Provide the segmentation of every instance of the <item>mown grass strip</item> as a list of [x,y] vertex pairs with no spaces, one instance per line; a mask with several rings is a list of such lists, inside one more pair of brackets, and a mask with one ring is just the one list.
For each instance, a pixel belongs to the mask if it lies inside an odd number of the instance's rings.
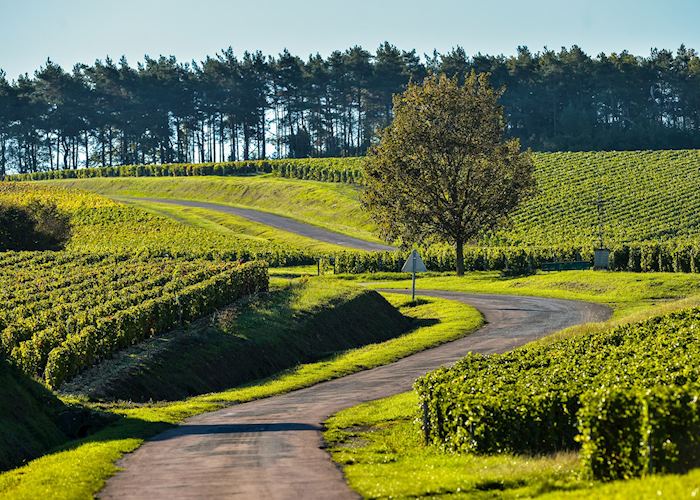
[[330,255],[347,249],[345,247],[326,243],[262,224],[250,221],[242,217],[209,209],[180,206],[168,203],[161,203],[131,198],[115,198],[116,200],[148,211],[153,213],[171,218],[185,224],[198,227],[231,237],[294,247],[313,253]]
[[112,197],[163,198],[205,201],[261,210],[296,219],[303,222],[326,228],[332,231],[370,241],[380,242],[374,233],[375,227],[367,213],[362,210],[358,200],[358,188],[352,185],[282,178],[266,175],[251,177],[148,177],[73,179],[57,181],[46,181],[47,185],[79,188]]
[[[700,289],[700,275],[675,273],[641,273],[593,271],[566,271],[562,272],[540,272],[534,275],[521,277],[505,277],[497,272],[471,272],[462,277],[450,275],[419,277],[416,289],[431,289],[462,292],[524,295],[587,301],[606,304],[614,309],[616,318],[636,312],[642,313],[649,307],[697,294]],[[377,275],[337,276],[341,278],[365,281],[368,287],[387,289],[408,289],[411,285],[410,279],[406,279],[407,275],[399,273],[384,273]]]

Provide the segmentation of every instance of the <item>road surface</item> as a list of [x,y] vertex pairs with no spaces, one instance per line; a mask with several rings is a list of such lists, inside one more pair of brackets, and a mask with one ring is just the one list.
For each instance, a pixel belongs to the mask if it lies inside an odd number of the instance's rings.
[[503,352],[571,325],[607,319],[612,312],[606,306],[581,302],[520,296],[485,295],[440,291],[421,291],[421,295],[441,297],[472,305],[481,311],[488,324],[464,338],[404,358],[394,363],[289,393],[234,406],[188,419],[182,425],[158,435],[119,462],[124,469],[108,481],[100,498],[159,499],[231,498],[267,499],[358,498],[345,483],[342,473],[322,448],[322,422],[332,414],[347,407],[409,390],[417,377],[440,366],[454,363],[469,351],[488,353]]
[[126,198],[125,200],[132,199],[136,201],[171,204],[181,206],[199,208],[235,215],[249,220],[320,241],[354,249],[373,251],[393,251],[397,248],[387,245],[363,240],[332,231],[313,225],[305,223],[286,217],[262,211],[246,208],[240,208],[219,204],[199,201],[155,198]]

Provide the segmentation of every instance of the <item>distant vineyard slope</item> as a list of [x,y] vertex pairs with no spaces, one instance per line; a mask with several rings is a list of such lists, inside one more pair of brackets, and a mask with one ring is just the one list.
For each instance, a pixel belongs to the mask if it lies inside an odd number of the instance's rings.
[[[700,213],[700,150],[534,153],[539,193],[515,214],[510,227],[487,239],[484,243],[491,245],[591,245],[597,242],[598,222],[597,200],[599,195],[603,200],[603,221],[606,244],[611,245],[629,242],[666,240],[677,238],[697,237],[700,233],[700,223],[696,214]],[[17,180],[95,177],[216,176],[262,173],[266,175],[338,183],[362,183],[362,162],[360,158],[335,158],[249,162],[248,168],[241,164],[157,165],[114,167],[61,172],[45,172],[12,177]],[[343,223],[366,237],[369,226],[366,217],[358,211],[350,210],[347,194],[354,195],[358,210],[357,193],[345,191],[337,193],[339,205],[349,217],[343,217]],[[102,183],[99,187],[102,194],[109,194],[109,188]],[[77,183],[80,188],[90,189],[90,183]],[[159,194],[149,191],[150,197]]]

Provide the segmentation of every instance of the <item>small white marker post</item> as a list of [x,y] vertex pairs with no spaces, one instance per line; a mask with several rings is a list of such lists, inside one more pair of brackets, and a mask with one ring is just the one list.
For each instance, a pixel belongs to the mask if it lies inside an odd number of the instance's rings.
[[416,272],[427,272],[427,269],[425,265],[417,251],[414,248],[400,271],[404,272],[412,272],[412,301],[415,302],[416,278]]

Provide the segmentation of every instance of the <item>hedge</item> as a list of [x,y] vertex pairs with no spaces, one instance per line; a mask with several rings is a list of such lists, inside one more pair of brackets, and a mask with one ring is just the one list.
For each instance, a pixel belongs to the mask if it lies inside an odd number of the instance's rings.
[[8,175],[4,179],[10,181],[28,181],[62,179],[104,177],[144,177],[211,176],[237,176],[270,173],[283,177],[331,182],[354,183],[361,183],[362,175],[362,158],[303,158],[305,159],[255,160],[213,163],[184,163],[123,165],[119,166],[47,171]]
[[[586,261],[593,264],[593,248],[578,246],[555,246],[539,247],[535,246],[497,247],[472,246],[464,248],[465,262],[465,269],[475,271],[497,270],[510,272],[514,274],[526,274],[540,268],[544,262],[567,261]],[[683,241],[631,243],[616,245],[611,249],[610,260],[610,269],[614,271],[647,272],[700,272],[700,241],[689,240]],[[399,272],[408,255],[409,251],[397,252],[340,252],[335,255],[337,273],[387,272]],[[453,271],[456,266],[456,255],[453,248],[442,245],[437,245],[419,250],[428,269],[432,271]]]
[[584,394],[581,399],[582,406],[578,414],[580,435],[577,439],[582,444],[581,459],[587,476],[595,479],[610,480],[624,479],[652,473],[682,473],[700,465],[700,387],[693,384],[679,387],[659,386],[648,389],[606,388]]
[[[429,442],[451,452],[494,453],[506,452],[535,454],[577,449],[583,443],[583,463],[590,476],[599,479],[612,479],[652,472],[682,471],[696,464],[700,455],[700,413],[698,405],[700,374],[700,308],[693,308],[601,332],[584,334],[543,346],[526,346],[504,354],[486,355],[471,353],[450,368],[441,368],[418,379],[415,384],[424,412],[424,432]],[[592,388],[603,388],[590,395]]]
[[220,307],[252,293],[267,291],[268,287],[267,264],[258,262],[250,262],[189,286],[175,293],[167,293],[161,296],[120,311],[111,316],[98,319],[94,325],[85,327],[76,334],[69,335],[67,339],[49,353],[44,375],[45,380],[50,387],[56,388],[83,369],[109,356],[120,349],[130,346],[156,334],[163,333],[183,323],[210,313]]

